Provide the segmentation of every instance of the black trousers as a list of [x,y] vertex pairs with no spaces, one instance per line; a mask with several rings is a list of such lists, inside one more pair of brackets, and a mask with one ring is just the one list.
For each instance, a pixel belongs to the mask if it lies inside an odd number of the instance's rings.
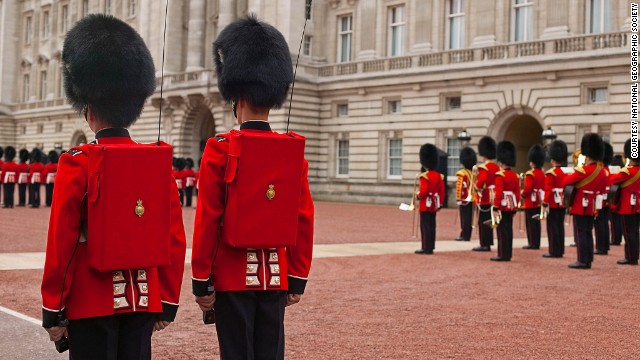
[[4,207],[11,208],[13,208],[14,204],[14,199],[15,183],[5,183],[3,184],[4,196]]
[[179,189],[179,194],[180,202],[181,206],[184,206],[184,193],[185,195],[184,189]]
[[540,248],[541,231],[541,227],[540,220],[533,219],[533,215],[540,214],[540,208],[530,208],[525,210],[525,223],[527,235],[528,245],[533,248]]
[[25,183],[21,184],[18,184],[18,196],[19,200],[18,204],[19,206],[23,206],[27,203],[26,202],[27,184]]
[[30,193],[29,197],[30,205],[33,207],[38,207],[41,205],[40,192],[40,183],[33,183],[29,185],[29,193]]
[[51,206],[52,201],[52,197],[54,189],[54,183],[50,183],[52,184],[46,184],[46,195],[45,202],[46,206]]
[[550,208],[547,220],[547,229],[549,244],[549,254],[556,256],[564,256],[565,237],[564,222],[565,212],[565,208]]
[[618,214],[617,212],[611,211],[610,215],[611,225],[610,224],[611,232],[611,242],[609,243],[616,245],[620,245],[622,241],[623,232],[622,219],[622,215]]
[[640,214],[636,214],[622,215],[623,229],[624,236],[625,240],[625,259],[632,261],[638,261],[639,257],[640,247],[639,226],[639,222]]
[[284,335],[284,321],[285,307],[287,295],[286,291],[222,291],[216,293],[215,309],[216,317],[216,327],[222,360],[234,360],[238,359],[249,360],[259,359],[270,360],[284,359],[285,340]]
[[578,261],[582,263],[589,264],[593,263],[594,249],[594,242],[592,233],[594,222],[594,217],[591,215],[573,215],[573,223],[574,235],[577,246]]
[[483,224],[484,221],[491,219],[491,205],[490,204],[486,205],[480,205],[480,210],[478,218],[478,226],[477,224],[479,234],[480,246],[486,247],[490,247],[494,244],[493,235],[493,229],[488,226]]
[[195,188],[191,187],[186,187],[185,189],[186,205],[187,207],[191,207],[192,206],[193,190]]
[[74,320],[70,320],[69,324],[70,360],[76,360],[90,359],[95,360],[151,360],[151,338],[157,314],[143,312],[141,313],[130,313]]
[[436,227],[436,212],[420,212],[420,224],[421,234],[422,250],[429,251],[433,251],[435,247]]
[[512,257],[513,239],[513,217],[516,212],[503,211],[501,212],[502,218],[497,228],[498,246],[498,256],[509,261]]
[[599,210],[598,214],[594,221],[595,233],[595,248],[600,251],[604,252],[608,252],[610,248],[610,233],[609,226],[610,210],[608,207],[604,207]]
[[474,204],[472,202],[465,204],[459,205],[459,212],[461,229],[460,236],[466,241],[470,241],[471,236],[472,232],[472,220]]

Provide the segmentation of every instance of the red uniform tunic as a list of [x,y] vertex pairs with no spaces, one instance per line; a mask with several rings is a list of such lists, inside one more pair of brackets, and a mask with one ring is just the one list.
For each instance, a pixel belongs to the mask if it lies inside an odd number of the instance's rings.
[[443,176],[438,172],[434,170],[430,170],[420,175],[420,187],[418,195],[419,203],[419,210],[422,212],[437,212],[442,205],[444,198],[444,185]]
[[[570,213],[573,215],[595,215],[595,199],[598,194],[602,194],[606,186],[606,175],[601,166],[594,163],[595,164],[586,165],[582,167],[576,167],[574,173],[565,177],[563,184],[564,186],[574,184],[576,185],[574,200],[571,206]],[[578,185],[583,185],[579,189]],[[592,175],[596,173],[598,175]]]
[[1,159],[0,162],[0,184],[4,183],[3,182],[3,177],[4,179],[2,169],[4,165],[4,163]]
[[[225,182],[224,178],[230,142],[221,137],[210,138],[207,143],[201,163],[198,189],[199,193],[196,209],[192,256],[193,291],[195,295],[201,296],[206,295],[210,279],[216,291],[271,290],[287,290],[291,293],[303,294],[306,284],[312,258],[314,209],[307,178],[308,164],[305,160],[301,176],[302,186],[300,194],[297,245],[285,248],[257,249],[232,247],[221,237],[221,222],[225,207]],[[269,134],[269,130],[240,130]]]
[[624,215],[637,213],[640,209],[640,175],[638,178],[634,178],[640,170],[640,167],[634,166],[630,166],[623,168],[616,174],[611,175],[609,182],[610,185],[617,184],[621,184],[620,197],[616,211],[620,214]]
[[42,178],[44,178],[44,182],[47,184],[54,184],[57,171],[58,165],[57,163],[49,163],[44,167],[44,171],[42,173]]
[[42,181],[42,174],[44,170],[44,166],[41,162],[37,162],[30,165],[29,174],[29,183],[41,183]]
[[456,200],[465,204],[470,191],[471,180],[472,174],[470,170],[466,169],[460,169],[456,174],[457,179],[456,186]]
[[523,188],[522,192],[523,204],[523,208],[527,209],[538,208],[540,207],[543,197],[545,178],[543,171],[539,168],[535,168],[530,170],[525,173],[525,179]]
[[2,182],[6,184],[17,183],[20,170],[19,165],[12,161],[8,161],[10,162],[5,162],[2,166]]
[[563,185],[564,179],[566,175],[562,170],[560,166],[557,166],[553,168],[548,170],[545,174],[544,199],[544,203],[548,204],[550,208],[563,208],[563,200],[564,196],[563,191]]
[[185,170],[178,170],[173,172],[175,173],[173,174],[176,182],[177,188],[180,190],[184,189],[185,185]]
[[496,173],[495,184],[495,196],[493,206],[502,211],[509,211],[513,212],[517,211],[520,198],[520,182],[518,176],[510,169],[506,169]]
[[[55,318],[58,311],[64,307],[68,319],[77,319],[110,315],[119,313],[142,312],[153,312],[162,313],[158,320],[172,321],[177,311],[184,267],[186,244],[181,209],[176,188],[171,201],[171,265],[156,268],[136,269],[123,269],[119,271],[100,272],[87,265],[87,242],[80,240],[82,200],[87,192],[88,180],[87,168],[88,164],[88,157],[80,151],[74,150],[61,156],[55,191],[51,211],[45,264],[41,289],[43,302],[43,326],[47,328],[55,325]],[[96,137],[99,144],[134,144],[124,129],[116,129],[124,132],[111,137]],[[64,292],[60,293],[64,282]],[[127,186],[125,181],[121,186]]]
[[184,187],[194,187],[195,185],[196,174],[195,173],[192,169],[185,169],[182,174],[184,179]]
[[500,169],[498,165],[492,161],[489,160],[483,164],[478,166],[478,176],[476,182],[476,187],[478,195],[478,198],[477,202],[482,205],[491,205],[490,188],[494,188],[495,179],[495,175]]
[[19,167],[18,184],[26,184],[28,183],[29,171],[29,165],[26,163],[21,163],[20,162]]

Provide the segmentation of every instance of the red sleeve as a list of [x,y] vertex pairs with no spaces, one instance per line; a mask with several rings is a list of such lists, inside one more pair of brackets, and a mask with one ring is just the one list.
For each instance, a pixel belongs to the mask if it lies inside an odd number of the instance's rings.
[[493,203],[493,207],[500,208],[501,202],[503,197],[504,185],[505,177],[503,176],[497,175],[495,179],[495,194]]
[[207,143],[201,163],[199,181],[199,194],[197,201],[192,249],[192,278],[194,283],[199,282],[208,282],[212,268],[214,255],[219,237],[219,230],[224,208],[225,184],[224,175],[229,143],[225,140],[219,142],[217,138],[211,138]]
[[310,269],[312,258],[314,227],[314,206],[309,188],[308,177],[308,163],[305,159],[304,163],[302,177],[302,186],[300,198],[298,221],[297,238],[296,245],[291,247],[287,248],[287,261],[289,273],[288,277],[289,293],[300,294],[304,293],[304,290]]
[[[50,327],[54,325],[46,320],[51,318],[52,312],[56,313],[64,306],[73,280],[74,268],[76,262],[70,261],[78,243],[80,228],[80,215],[82,200],[87,190],[87,157],[83,155],[74,156],[68,155],[63,155],[60,160],[60,169],[57,180],[58,185],[54,194],[51,208],[45,262],[41,290],[43,305],[43,327]],[[67,266],[66,279],[64,279]]]
[[566,176],[563,181],[563,186],[574,184],[578,182],[587,177],[587,175],[579,172],[577,171],[573,171],[575,172],[571,174]]
[[487,175],[488,171],[481,168],[480,168],[478,172],[478,177],[476,181],[476,189],[480,189],[484,188],[484,187],[487,182]]
[[521,197],[520,180],[517,174],[513,173],[513,176],[515,184],[515,189],[514,194],[516,198],[516,206],[517,208],[519,203],[520,204]]
[[627,174],[621,171],[617,173],[610,175],[608,181],[610,185],[619,183],[623,182],[632,177],[632,175],[631,174]]
[[420,184],[418,196],[419,199],[425,199],[429,191],[429,181],[424,176],[420,176]]
[[534,183],[534,175],[532,174],[526,174],[525,177],[523,190],[521,195],[525,198],[529,198],[532,192]]
[[554,175],[550,174],[545,174],[544,189],[544,198],[543,202],[546,204],[550,204],[552,199],[553,194],[552,193],[553,185],[553,181]]

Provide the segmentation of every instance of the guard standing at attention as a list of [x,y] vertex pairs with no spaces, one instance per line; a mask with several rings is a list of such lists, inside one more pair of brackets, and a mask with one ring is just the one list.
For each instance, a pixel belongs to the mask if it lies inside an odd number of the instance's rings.
[[29,152],[25,149],[21,149],[19,152],[19,157],[20,161],[19,165],[18,184],[18,197],[19,201],[17,206],[23,207],[26,205],[28,181],[29,173],[29,164],[27,163],[29,158]]
[[611,175],[609,167],[611,164],[613,157],[613,146],[607,142],[604,142],[604,154],[602,162],[603,170],[607,178],[607,184],[603,193],[596,197],[596,203],[597,215],[594,220],[595,238],[595,249],[594,254],[599,255],[607,255],[610,248],[610,207],[608,202],[609,182]]
[[511,260],[512,256],[513,240],[513,218],[517,211],[520,199],[520,181],[518,175],[510,169],[516,164],[516,150],[514,144],[508,141],[503,141],[497,144],[497,160],[502,170],[496,173],[495,186],[495,196],[492,209],[494,219],[499,219],[499,223],[497,228],[498,246],[497,256],[490,258],[491,261],[507,262]]
[[523,247],[523,249],[540,249],[541,227],[540,219],[533,218],[535,214],[540,214],[544,193],[544,173],[541,169],[545,159],[545,151],[539,144],[535,144],[529,149],[528,158],[531,169],[525,173],[524,185],[522,190],[523,206],[525,210],[525,222],[528,244]]
[[59,156],[55,150],[51,150],[48,154],[48,163],[45,165],[44,170],[42,175],[45,179],[46,188],[45,189],[45,204],[48,208],[51,206],[53,193],[55,184],[55,180],[56,176]]
[[555,140],[549,146],[549,155],[552,168],[545,173],[545,180],[544,203],[548,209],[547,230],[549,245],[549,252],[542,256],[546,258],[561,258],[564,254],[564,244],[565,234],[564,227],[565,209],[563,201],[563,183],[566,175],[561,167],[566,165],[568,154],[566,143],[561,140]]
[[11,146],[6,146],[4,154],[5,158],[5,162],[2,166],[2,179],[4,194],[3,198],[4,200],[3,208],[14,208],[14,198],[15,184],[17,183],[19,171],[19,165],[14,162],[16,154],[15,148]]
[[[618,212],[617,205],[609,201],[610,214],[611,230],[611,238],[610,245],[616,246],[620,246],[622,241],[623,234],[622,217]],[[615,154],[613,158],[611,165],[621,168],[625,167],[625,163],[622,159],[623,156],[619,154]]]
[[420,184],[417,196],[419,203],[420,219],[421,241],[421,249],[415,251],[416,254],[432,254],[435,248],[436,230],[436,215],[441,206],[444,199],[444,182],[443,175],[436,171],[438,163],[438,149],[432,144],[423,144],[420,149],[420,162],[425,171],[419,175]]
[[460,152],[460,161],[463,167],[463,168],[456,173],[457,180],[456,185],[456,199],[459,206],[459,211],[461,231],[459,236],[454,240],[459,241],[470,241],[472,230],[472,226],[473,210],[474,204],[472,187],[473,175],[472,171],[477,162],[477,156],[474,150],[469,147],[465,147]]
[[570,264],[568,268],[583,269],[590,269],[594,254],[593,227],[596,208],[595,203],[597,195],[603,193],[605,188],[607,179],[600,163],[604,155],[604,144],[600,136],[594,133],[586,133],[581,140],[581,152],[586,158],[585,165],[574,167],[574,173],[565,177],[564,184],[565,193],[573,220],[574,236],[576,240],[578,257],[577,262]]
[[39,148],[35,148],[31,151],[30,158],[29,179],[28,177],[29,185],[29,203],[31,208],[39,208],[41,204],[41,184],[42,174],[44,171],[44,165],[42,164],[42,160],[43,154]]
[[632,157],[631,148],[631,138],[624,143],[624,153],[629,162],[619,173],[612,175],[610,182],[611,187],[615,185],[619,186],[619,198],[617,202],[617,211],[620,215],[622,219],[623,229],[623,233],[625,241],[625,258],[616,262],[621,265],[638,265],[640,250],[639,219],[640,203],[640,163],[637,156]]
[[487,220],[490,220],[494,189],[495,175],[500,169],[498,165],[493,161],[496,157],[496,143],[494,139],[488,136],[485,136],[479,140],[478,151],[484,162],[478,166],[478,175],[476,181],[475,187],[477,194],[476,202],[479,213],[478,220],[478,227],[480,246],[472,248],[473,251],[490,251],[490,248],[493,244],[493,229],[482,224]]

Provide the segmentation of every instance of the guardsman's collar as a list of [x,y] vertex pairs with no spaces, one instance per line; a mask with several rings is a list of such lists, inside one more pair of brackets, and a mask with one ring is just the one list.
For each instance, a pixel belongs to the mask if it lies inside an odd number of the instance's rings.
[[240,130],[248,129],[255,130],[260,130],[271,131],[270,125],[267,121],[255,120],[247,120],[249,121],[244,121],[240,126]]
[[98,131],[95,136],[96,139],[108,137],[130,137],[130,135],[127,129],[123,128],[105,128]]

